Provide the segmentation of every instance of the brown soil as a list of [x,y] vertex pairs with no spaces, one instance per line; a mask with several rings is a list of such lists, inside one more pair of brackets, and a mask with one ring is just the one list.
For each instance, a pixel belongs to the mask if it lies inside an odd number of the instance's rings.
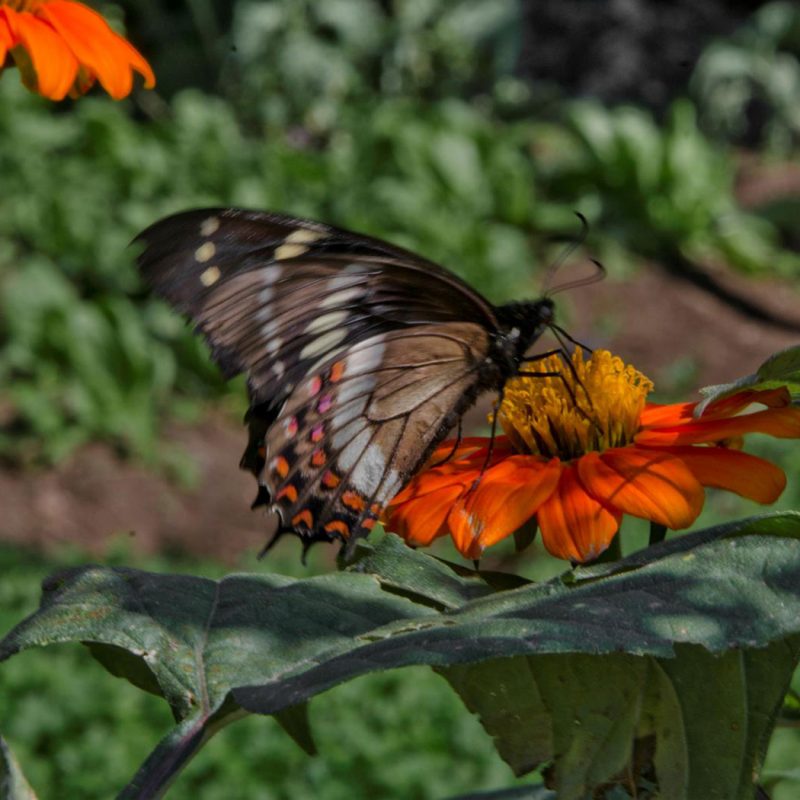
[[[130,536],[135,549],[145,553],[183,551],[231,562],[243,552],[256,552],[264,542],[266,523],[263,513],[248,510],[255,493],[253,477],[236,469],[246,438],[243,427],[216,416],[193,428],[173,427],[165,432],[165,441],[184,450],[196,466],[198,480],[192,490],[181,487],[137,463],[120,459],[109,447],[97,444],[86,447],[53,470],[35,472],[0,469],[0,496],[2,500],[0,538],[47,549],[70,542],[100,556],[119,534]],[[800,333],[753,321],[710,294],[656,267],[644,268],[624,282],[607,281],[570,293],[569,332],[590,346],[610,348],[654,379],[658,388],[679,389],[681,397],[690,397],[699,386],[730,381],[753,371],[770,353],[800,342]],[[753,282],[730,274],[720,276],[724,284],[782,317],[796,320],[800,331],[800,296],[784,284]],[[743,197],[763,202],[770,188],[785,191],[785,172],[778,181],[770,171],[742,186]],[[469,414],[469,420],[481,420],[481,410]],[[792,188],[798,194],[799,175]]]

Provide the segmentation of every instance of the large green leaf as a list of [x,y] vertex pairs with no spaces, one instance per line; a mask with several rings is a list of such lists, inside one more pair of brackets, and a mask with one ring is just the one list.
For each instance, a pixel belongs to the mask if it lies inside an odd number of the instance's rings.
[[[155,796],[212,733],[244,711],[277,715],[284,728],[309,750],[313,747],[303,713],[294,708],[333,685],[371,671],[421,663],[440,668],[484,719],[503,756],[521,773],[547,758],[552,736],[553,779],[566,797],[579,797],[580,788],[612,777],[629,759],[631,736],[644,707],[651,676],[640,656],[671,660],[682,643],[700,646],[706,653],[725,653],[735,648],[749,653],[800,633],[800,515],[789,513],[758,518],[669,541],[599,571],[579,570],[548,582],[494,592],[474,570],[452,570],[440,561],[410,549],[390,535],[376,549],[363,548],[359,560],[346,572],[302,580],[273,575],[232,575],[218,581],[179,575],[159,575],[123,568],[82,567],[57,574],[45,583],[41,607],[0,642],[0,660],[30,646],[82,640],[111,672],[167,699],[180,726],[160,744],[123,797]],[[520,724],[511,725],[501,702],[493,712],[454,670],[457,666],[514,657],[527,657],[530,674],[493,677],[509,702],[520,693],[516,683],[535,682],[542,700],[529,693],[514,710]],[[683,690],[663,666],[678,704],[660,701],[665,713],[651,712],[660,722],[683,715],[687,739],[694,720],[686,720]],[[761,712],[766,722],[759,735],[740,743],[738,753],[759,752],[776,712],[769,693]],[[752,669],[771,685],[789,682],[784,663],[773,676],[757,661]],[[530,721],[549,718],[550,733]]]

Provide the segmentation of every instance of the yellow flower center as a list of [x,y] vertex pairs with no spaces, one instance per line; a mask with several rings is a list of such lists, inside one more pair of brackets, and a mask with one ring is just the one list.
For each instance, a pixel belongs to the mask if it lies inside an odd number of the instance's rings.
[[584,360],[581,348],[577,348],[571,359],[574,370],[569,367],[559,355],[553,355],[526,365],[525,371],[557,373],[551,377],[517,377],[507,382],[498,420],[517,451],[568,460],[590,452],[630,444],[637,429],[640,415],[644,407],[647,394],[653,389],[653,382],[634,368],[605,350],[596,351]]

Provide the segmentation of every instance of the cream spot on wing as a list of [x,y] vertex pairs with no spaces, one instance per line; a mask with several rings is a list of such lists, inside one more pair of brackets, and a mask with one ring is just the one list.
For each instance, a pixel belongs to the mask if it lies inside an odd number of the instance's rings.
[[298,228],[290,233],[285,240],[286,243],[302,244],[308,244],[323,238],[326,234],[320,231],[316,231],[305,228]]
[[277,378],[281,378],[285,373],[285,369],[284,365],[282,361],[276,361],[272,367],[272,371],[276,376]]
[[308,374],[315,374],[325,365],[331,362],[339,355],[347,350],[347,346],[342,346],[327,352],[307,370]]
[[275,260],[281,260],[293,258],[303,254],[309,249],[306,245],[297,243],[286,243],[276,248],[274,256]]
[[349,311],[338,311],[321,315],[310,322],[305,329],[305,333],[315,333],[337,327],[349,317]]
[[268,318],[261,327],[263,338],[269,340],[276,338],[279,326],[277,320],[273,318],[269,319],[269,314],[267,312],[270,307],[265,307],[264,309],[260,309],[259,314],[259,318]]
[[205,219],[200,225],[200,236],[207,237],[212,235],[220,228],[220,221],[218,217],[213,216]]
[[403,484],[403,479],[399,472],[395,469],[391,469],[385,477],[382,485],[374,500],[380,504],[382,504],[392,499],[400,490]]
[[280,349],[282,345],[282,339],[279,337],[273,337],[267,342],[266,349],[269,355],[275,355]]
[[303,359],[317,356],[340,343],[347,336],[347,330],[344,328],[337,328],[326,333],[318,337],[307,344],[300,353],[300,358]]
[[384,335],[380,334],[354,346],[345,362],[345,369],[342,378],[346,378],[370,372],[381,364],[385,348]]
[[206,263],[214,257],[216,250],[214,243],[209,241],[202,244],[195,251],[195,260],[199,263]]
[[336,410],[331,421],[331,430],[337,430],[347,425],[357,418],[361,416],[366,407],[368,397],[360,398],[351,402],[344,401],[340,392],[336,398]]
[[348,471],[357,463],[368,444],[372,434],[370,428],[365,428],[353,439],[349,443],[339,454],[337,461],[338,466],[344,471]]
[[369,274],[369,265],[365,265],[360,263],[352,263],[343,268],[340,272],[330,278],[324,287],[332,292],[336,292],[340,290],[349,289],[362,285]]
[[204,286],[209,287],[218,281],[221,275],[219,267],[215,266],[211,266],[204,271],[200,276],[200,281]]
[[342,381],[338,395],[338,401],[342,404],[348,403],[356,398],[363,397],[366,402],[367,397],[374,387],[376,382],[374,376],[369,374],[365,374],[355,378]]
[[355,419],[337,431],[334,432],[331,439],[334,450],[338,450],[346,447],[350,442],[354,441],[365,427],[365,422],[361,419]]
[[362,296],[363,292],[361,286],[345,289],[335,292],[323,298],[320,302],[320,307],[325,308],[342,305],[350,301]]
[[350,476],[354,486],[362,493],[370,496],[381,482],[386,466],[386,459],[383,450],[379,444],[373,442],[367,448],[357,467]]

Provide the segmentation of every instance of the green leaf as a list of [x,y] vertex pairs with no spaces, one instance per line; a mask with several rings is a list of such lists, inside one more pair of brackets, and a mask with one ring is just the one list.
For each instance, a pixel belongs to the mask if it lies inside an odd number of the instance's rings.
[[526,657],[498,658],[473,664],[458,665],[439,670],[459,695],[469,710],[480,717],[481,723],[493,738],[499,754],[517,776],[523,775],[552,758],[554,751],[549,709],[545,706],[541,693],[533,675],[533,659]]
[[0,799],[5,800],[36,800],[36,795],[27,781],[16,759],[6,741],[0,735]]
[[786,386],[794,400],[800,395],[800,346],[794,346],[774,354],[763,363],[753,374],[745,376],[731,383],[705,387],[700,390],[705,397],[695,410],[695,417],[700,417],[711,403],[743,390],[767,390]]
[[[425,664],[440,668],[485,720],[503,755],[519,773],[540,761],[547,748],[546,733],[533,734],[528,722],[508,723],[521,708],[509,704],[526,680],[537,685],[540,697],[527,693],[525,714],[551,716],[555,774],[568,798],[617,771],[629,752],[645,681],[642,655],[672,660],[682,643],[698,645],[712,653],[765,647],[800,632],[800,515],[791,513],[760,518],[663,543],[599,572],[493,592],[476,574],[459,575],[443,563],[403,546],[390,535],[371,552],[364,548],[353,570],[299,581],[276,575],[231,575],[219,581],[180,575],[159,575],[130,569],[91,567],[66,570],[45,582],[41,607],[0,641],[0,661],[27,647],[67,641],[85,641],[110,672],[165,697],[180,725],[154,752],[129,791],[142,784],[152,791],[168,782],[214,731],[244,712],[279,714],[285,729],[306,749],[313,748],[301,704],[335,684],[375,670]],[[738,744],[738,753],[756,753],[776,714],[770,699],[783,678],[785,664],[769,677],[764,709],[770,710],[759,735]],[[495,697],[507,698],[507,709],[491,713],[490,701],[475,690],[485,676]],[[497,658],[530,657],[522,675],[511,674]],[[476,674],[456,667],[486,661]],[[612,676],[598,692],[597,676]],[[690,708],[677,688],[681,711]]]
[[800,652],[800,636],[756,650],[730,651],[717,657],[696,646],[680,646],[674,659],[657,659],[619,654],[606,656],[546,655],[510,658],[440,670],[494,739],[500,755],[518,775],[552,761],[548,779],[561,800],[581,799],[599,785],[618,786],[622,790],[655,778],[662,796],[678,800],[696,797],[741,800],[752,798],[754,777],[759,774],[775,717]]
[[449,564],[408,547],[398,536],[389,535],[376,548],[364,543],[359,543],[354,562],[347,567],[348,571],[376,575],[384,589],[395,592],[418,602],[423,602],[441,610],[458,608],[470,600],[493,593],[482,574],[475,571]]

